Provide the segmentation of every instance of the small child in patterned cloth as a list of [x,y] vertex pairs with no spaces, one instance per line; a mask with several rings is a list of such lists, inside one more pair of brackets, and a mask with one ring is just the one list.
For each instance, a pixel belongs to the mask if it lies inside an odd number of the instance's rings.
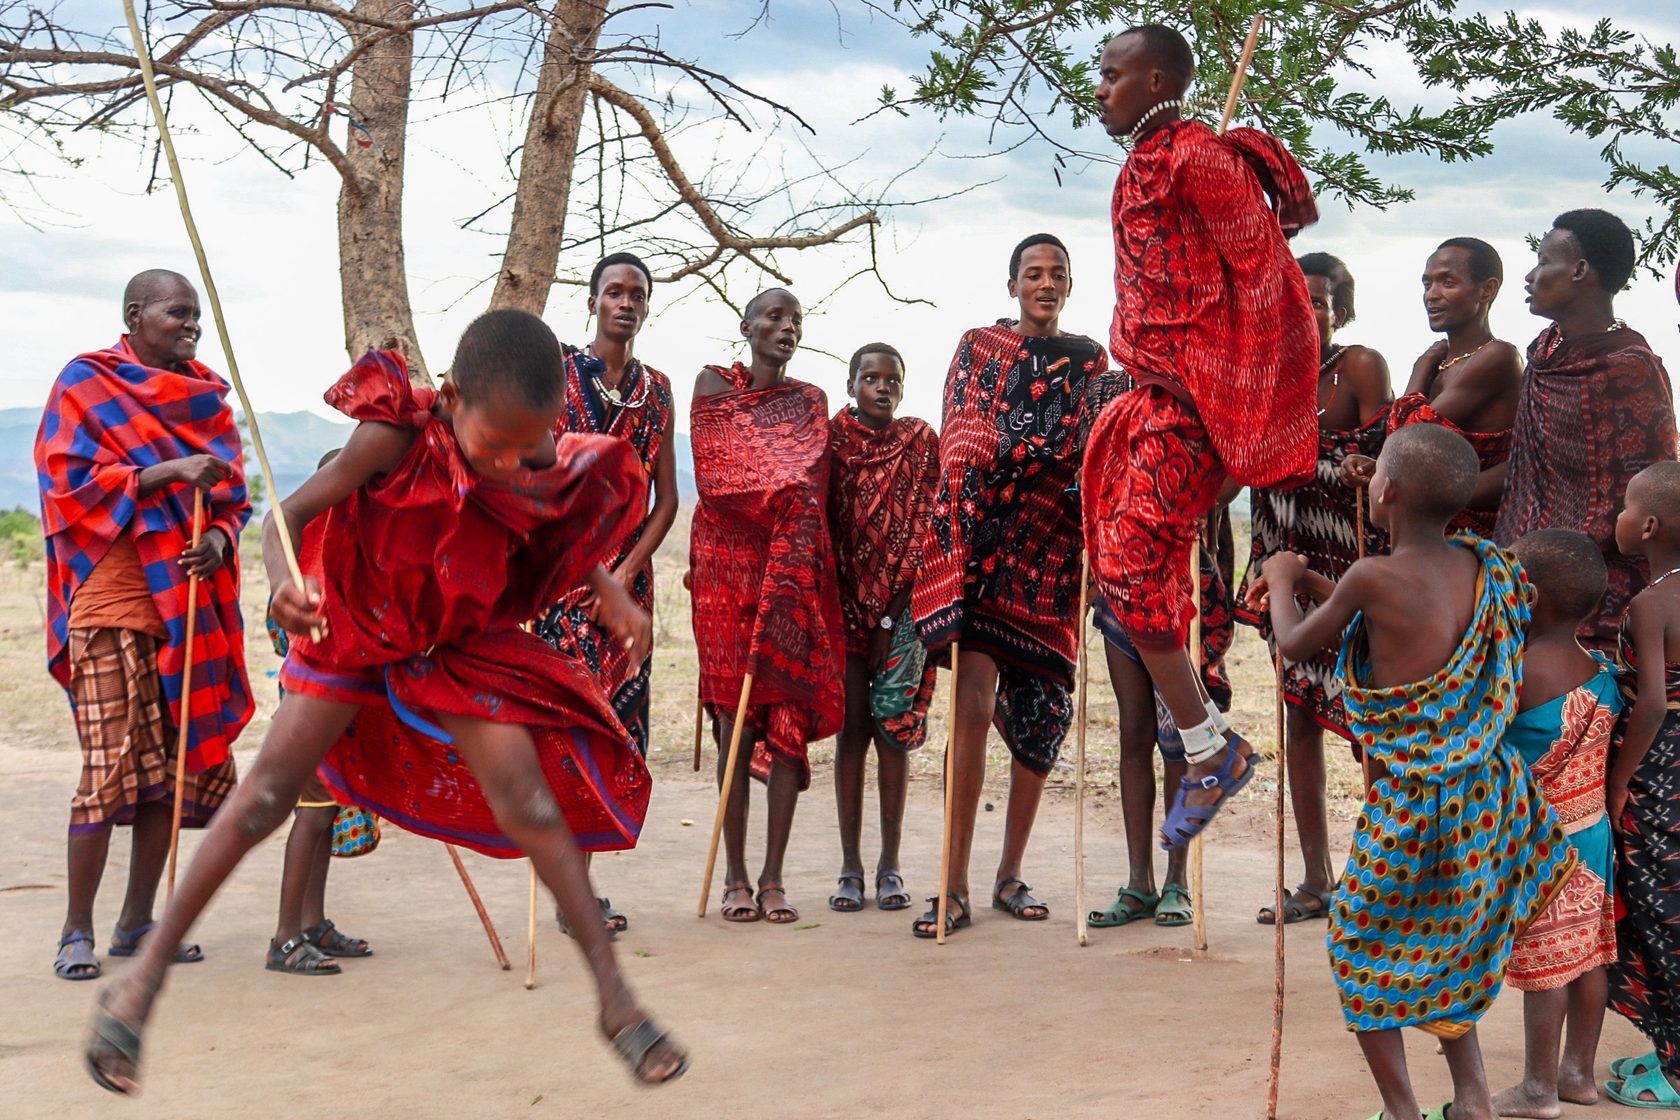
[[[1392,554],[1358,560],[1335,585],[1307,570],[1301,556],[1283,551],[1268,559],[1250,604],[1269,609],[1282,656],[1297,661],[1338,642],[1350,730],[1373,766],[1351,858],[1332,901],[1328,947],[1345,1018],[1359,1041],[1389,1118],[1421,1115],[1408,1075],[1401,1027],[1414,1026],[1441,1037],[1453,1081],[1454,1120],[1491,1120],[1494,1114],[1474,1026],[1498,993],[1515,935],[1541,912],[1574,869],[1575,857],[1521,757],[1503,738],[1515,712],[1529,608],[1523,571],[1506,552],[1473,535],[1446,539],[1445,526],[1468,502],[1480,470],[1475,452],[1461,436],[1437,425],[1402,428],[1385,445],[1369,488],[1372,523],[1392,536]],[[1303,615],[1298,593],[1319,605]]]

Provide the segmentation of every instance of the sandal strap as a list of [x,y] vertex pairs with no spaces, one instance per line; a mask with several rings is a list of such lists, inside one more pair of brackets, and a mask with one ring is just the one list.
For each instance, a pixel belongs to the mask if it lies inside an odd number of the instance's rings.
[[650,1018],[644,1018],[632,1026],[620,1031],[612,1037],[611,1043],[630,1068],[633,1074],[639,1078],[648,1054],[656,1047],[668,1039],[668,1034]]

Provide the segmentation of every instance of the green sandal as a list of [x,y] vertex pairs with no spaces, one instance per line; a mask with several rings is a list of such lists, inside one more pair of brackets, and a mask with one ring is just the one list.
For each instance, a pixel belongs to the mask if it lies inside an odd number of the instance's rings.
[[1166,883],[1162,889],[1160,902],[1155,911],[1155,925],[1163,927],[1180,927],[1192,924],[1193,913],[1188,892],[1183,885],[1176,883]]
[[[1605,1082],[1605,1093],[1620,1105],[1639,1109],[1680,1111],[1680,1096],[1660,1067],[1653,1069],[1648,1069],[1619,1081],[1613,1080]],[[1650,1093],[1651,1099],[1642,1099],[1645,1093]]]
[[1660,1060],[1655,1049],[1643,1055],[1620,1058],[1612,1061],[1608,1067],[1614,1080],[1624,1080],[1637,1074],[1653,1069],[1660,1068]]
[[1156,914],[1160,898],[1160,894],[1140,892],[1127,887],[1118,888],[1115,902],[1108,909],[1091,911],[1087,916],[1087,924],[1094,928],[1112,928],[1122,926],[1136,920],[1152,917]]

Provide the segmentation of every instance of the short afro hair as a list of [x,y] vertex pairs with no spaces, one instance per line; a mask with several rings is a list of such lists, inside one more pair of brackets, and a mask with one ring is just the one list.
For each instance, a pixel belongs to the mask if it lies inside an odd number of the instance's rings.
[[1664,460],[1650,465],[1635,475],[1629,484],[1629,491],[1637,484],[1641,504],[1660,521],[1680,526],[1680,462]]
[[1054,235],[1047,233],[1036,233],[1025,238],[1016,245],[1011,254],[1009,264],[1009,279],[1013,281],[1018,278],[1021,262],[1025,251],[1036,246],[1045,245],[1053,246],[1059,250],[1071,268],[1071,257],[1064,243]]
[[1583,257],[1593,269],[1605,291],[1613,295],[1625,288],[1634,271],[1636,252],[1632,233],[1623,221],[1607,211],[1588,208],[1565,212],[1554,219],[1553,228],[1569,233],[1575,240]]
[[1530,582],[1560,620],[1574,623],[1585,619],[1597,609],[1607,589],[1608,570],[1600,547],[1586,534],[1571,529],[1549,528],[1535,531],[1519,539],[1511,550],[1522,565]]
[[627,252],[615,252],[604,257],[593,267],[589,283],[589,292],[592,297],[599,294],[600,279],[607,269],[619,265],[629,265],[641,271],[650,295],[653,285],[651,273],[643,261],[637,255]]
[[1155,62],[1159,69],[1174,81],[1176,95],[1182,95],[1188,88],[1194,76],[1196,64],[1193,50],[1184,35],[1174,28],[1159,22],[1138,25],[1121,32],[1121,37],[1138,36],[1148,57]]
[[858,348],[850,358],[847,382],[849,386],[855,380],[864,357],[874,354],[886,355],[897,361],[901,371],[905,370],[905,361],[898,349],[891,345],[883,342],[869,342]]
[[1350,271],[1340,258],[1326,252],[1313,252],[1301,256],[1297,262],[1304,276],[1317,276],[1328,280],[1331,286],[1332,310],[1344,312],[1344,323],[1352,323],[1355,318],[1355,283]]
[[1400,483],[1403,503],[1421,515],[1448,521],[1466,507],[1474,491],[1480,471],[1480,461],[1474,449],[1464,437],[1440,424],[1416,423],[1401,428],[1387,439],[1380,456],[1386,462],[1389,476]]
[[565,379],[562,349],[552,330],[538,316],[516,309],[497,309],[481,315],[466,328],[457,344],[450,375],[463,401],[480,404],[493,395],[503,403],[539,410],[554,408],[562,401]]
[[1497,279],[1502,282],[1504,278],[1502,259],[1492,245],[1485,241],[1472,237],[1453,237],[1442,242],[1437,248],[1437,252],[1448,249],[1462,249],[1467,255],[1472,283],[1480,284],[1489,279]]

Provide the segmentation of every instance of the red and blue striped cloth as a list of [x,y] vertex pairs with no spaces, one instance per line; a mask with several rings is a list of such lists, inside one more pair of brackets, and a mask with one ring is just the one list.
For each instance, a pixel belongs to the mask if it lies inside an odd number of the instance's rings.
[[[233,543],[250,515],[239,434],[226,398],[230,386],[204,364],[189,361],[183,372],[147,367],[136,357],[125,336],[114,347],[76,357],[57,377],[46,405],[34,449],[47,554],[49,671],[68,689],[70,678],[67,650],[70,605],[78,589],[120,534],[133,537],[155,605],[170,634],[158,651],[159,670],[174,726],[179,726],[186,647],[186,608],[189,577],[177,560],[191,540],[192,488],[176,484],[139,497],[139,473],[147,467],[197,454],[211,454],[233,466],[233,475],[207,493],[204,529],[220,528]],[[196,773],[227,760],[232,742],[251,717],[253,705],[245,667],[236,547],[222,568],[200,583],[196,615],[188,751],[188,767]]]

